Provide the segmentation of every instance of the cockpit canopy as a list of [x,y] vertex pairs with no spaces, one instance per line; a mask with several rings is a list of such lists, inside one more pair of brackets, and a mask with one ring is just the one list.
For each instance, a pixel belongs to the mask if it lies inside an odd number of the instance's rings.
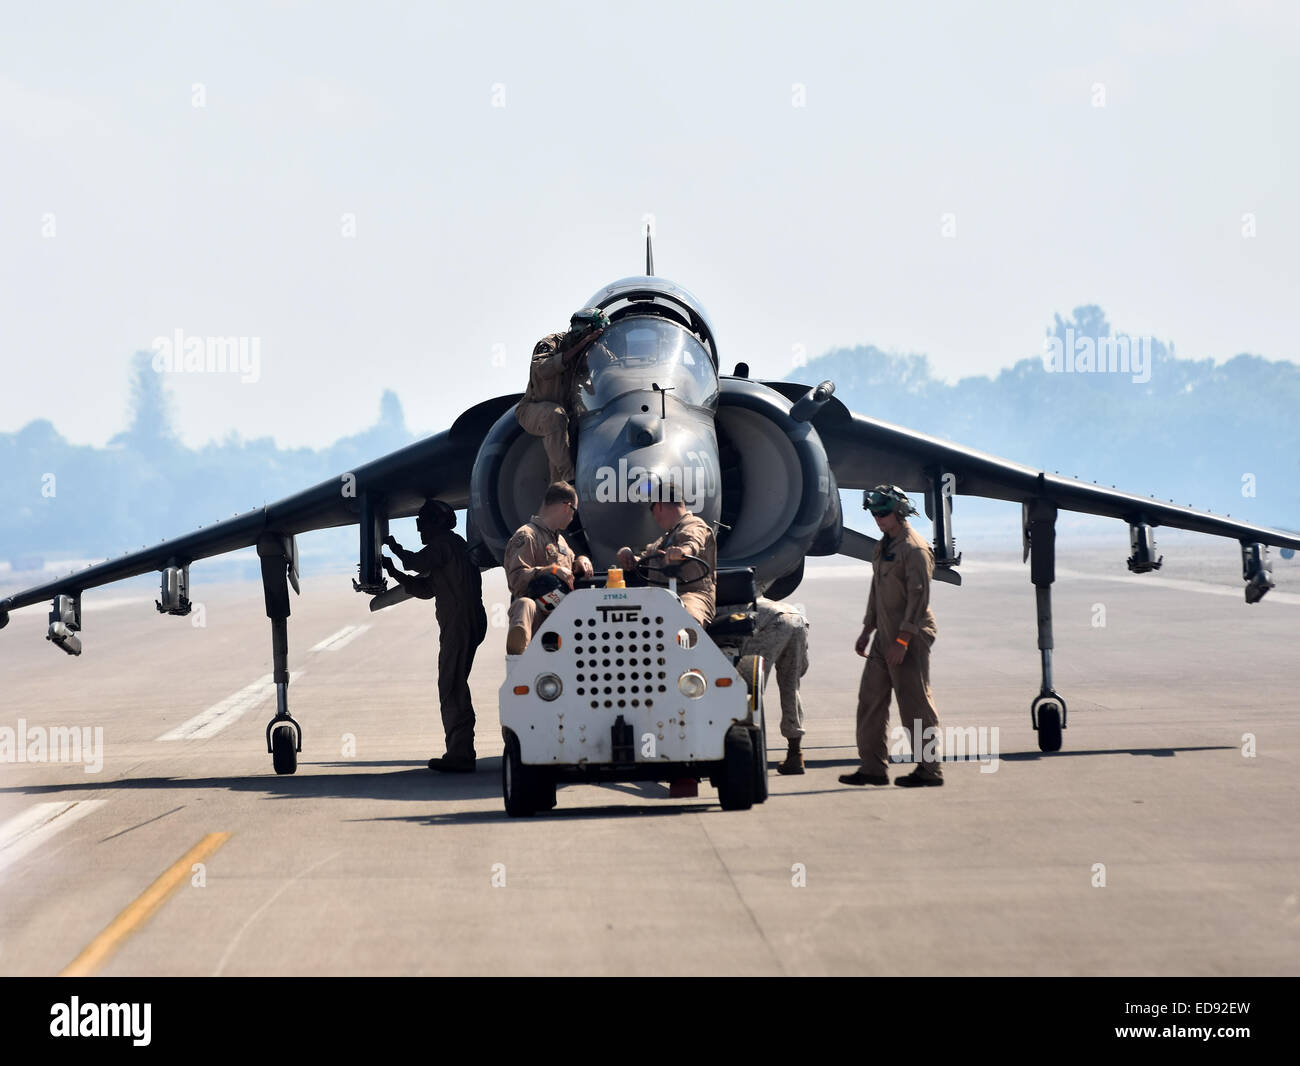
[[585,356],[587,373],[579,378],[577,393],[578,409],[584,413],[599,410],[618,397],[632,391],[651,391],[654,384],[667,391],[672,399],[694,407],[716,407],[719,386],[716,370],[709,354],[693,334],[678,324],[653,315],[628,315],[617,320],[589,347]]

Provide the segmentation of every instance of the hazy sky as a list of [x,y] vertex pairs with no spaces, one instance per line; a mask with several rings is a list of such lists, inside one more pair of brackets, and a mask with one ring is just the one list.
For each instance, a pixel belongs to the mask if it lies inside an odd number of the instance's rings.
[[73,441],[101,443],[125,424],[129,356],[172,332],[260,338],[260,380],[171,374],[179,425],[188,444],[237,432],[317,445],[373,422],[383,387],[398,390],[413,428],[439,429],[472,401],[523,387],[530,347],[607,281],[642,270],[641,218],[655,215],[657,271],[691,288],[712,312],[725,368],[744,358],[760,374],[784,376],[795,354],[860,343],[927,354],[945,377],[989,372],[1040,350],[1050,316],[1093,301],[1125,332],[1173,340],[1179,355],[1224,359],[1242,351],[1298,361],[1300,313],[1300,5],[1292,3],[748,4],[30,4],[4,0],[0,45],[0,432],[46,416]]

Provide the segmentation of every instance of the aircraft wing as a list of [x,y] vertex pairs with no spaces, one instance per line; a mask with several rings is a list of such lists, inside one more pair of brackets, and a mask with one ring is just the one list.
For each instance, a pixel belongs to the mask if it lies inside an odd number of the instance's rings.
[[480,443],[497,417],[517,401],[518,394],[485,401],[466,411],[445,431],[417,442],[287,498],[174,539],[109,560],[0,599],[0,627],[6,623],[9,611],[114,582],[253,546],[266,532],[289,538],[306,531],[359,523],[365,508],[379,519],[413,516],[427,498],[436,497],[459,509],[466,506],[472,469]]
[[[1265,527],[1043,471],[850,411],[843,403],[831,397],[811,421],[822,440],[833,473],[840,488],[868,488],[881,483],[895,484],[908,491],[931,491],[937,477],[952,474],[956,493],[1029,504],[1034,499],[1050,499],[1061,509],[1115,518],[1135,525],[1166,526],[1281,548],[1300,549],[1300,534]],[[810,386],[786,382],[764,382],[794,401],[807,393]]]

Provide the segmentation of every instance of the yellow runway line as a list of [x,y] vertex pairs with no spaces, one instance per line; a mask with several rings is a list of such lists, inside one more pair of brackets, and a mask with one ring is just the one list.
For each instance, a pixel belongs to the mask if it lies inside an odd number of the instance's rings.
[[153,882],[145,891],[113,920],[59,975],[65,977],[91,977],[104,965],[126,940],[156,912],[173,892],[189,878],[193,864],[204,860],[216,852],[232,835],[228,832],[209,833]]

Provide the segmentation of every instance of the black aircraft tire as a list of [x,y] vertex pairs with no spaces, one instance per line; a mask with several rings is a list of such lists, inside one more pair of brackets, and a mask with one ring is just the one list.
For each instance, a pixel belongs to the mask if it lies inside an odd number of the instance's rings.
[[727,732],[724,743],[724,760],[718,779],[719,802],[724,810],[746,810],[752,808],[756,784],[753,745],[748,727],[733,725]]
[[1062,746],[1062,730],[1060,710],[1059,706],[1053,703],[1045,703],[1038,709],[1038,744],[1041,751],[1046,752],[1055,752],[1060,750]]
[[518,738],[512,732],[506,739],[502,762],[502,791],[506,813],[512,817],[529,817],[535,813],[537,793],[536,787],[528,768],[522,764]]
[[278,775],[291,775],[295,773],[297,768],[296,733],[292,726],[285,725],[275,727],[271,734],[271,742],[274,772]]

